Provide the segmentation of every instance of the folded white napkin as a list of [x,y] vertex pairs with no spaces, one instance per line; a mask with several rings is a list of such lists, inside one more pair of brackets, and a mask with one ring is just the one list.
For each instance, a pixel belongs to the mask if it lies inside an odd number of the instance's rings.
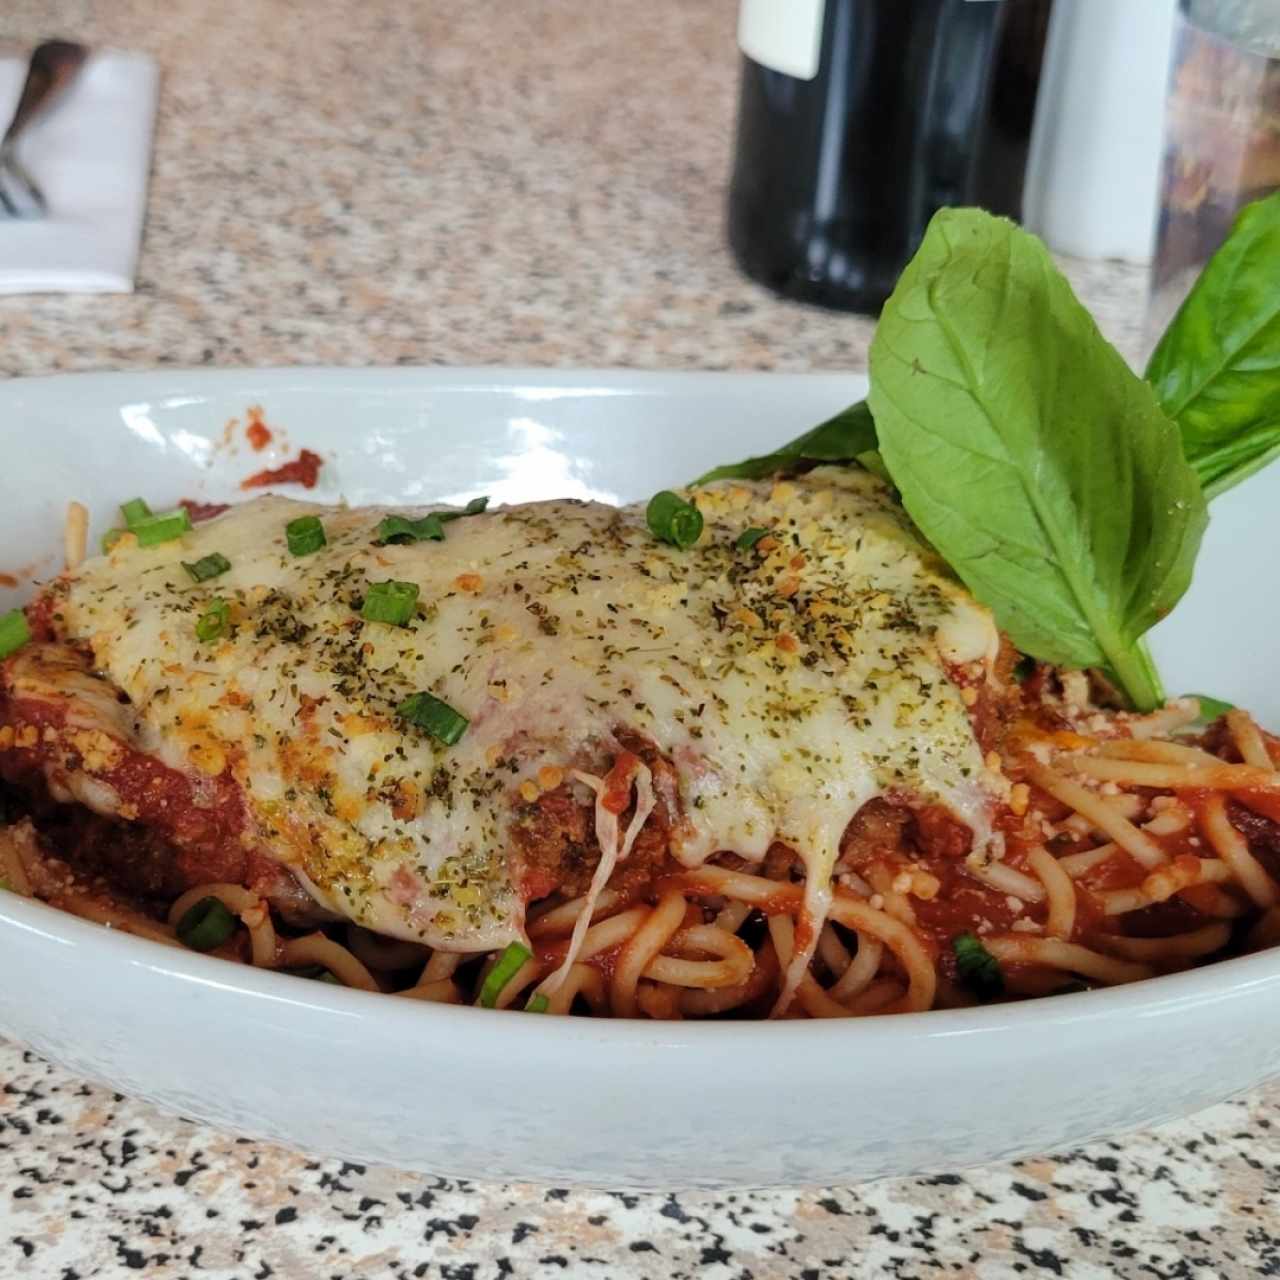
[[[20,157],[48,200],[49,212],[43,220],[17,220],[0,216],[0,293],[59,292],[131,292],[142,230],[159,73],[151,57],[135,53],[106,51],[92,55],[63,95],[27,127],[20,141]],[[0,59],[0,132],[12,117],[26,73],[25,59]]]

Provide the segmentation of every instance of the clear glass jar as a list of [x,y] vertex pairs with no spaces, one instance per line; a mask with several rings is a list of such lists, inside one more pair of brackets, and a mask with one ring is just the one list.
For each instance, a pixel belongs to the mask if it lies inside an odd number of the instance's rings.
[[1280,188],[1280,0],[1180,0],[1180,21],[1175,37],[1165,129],[1165,150],[1147,329],[1151,346],[1177,310],[1206,261],[1224,241],[1241,206]]

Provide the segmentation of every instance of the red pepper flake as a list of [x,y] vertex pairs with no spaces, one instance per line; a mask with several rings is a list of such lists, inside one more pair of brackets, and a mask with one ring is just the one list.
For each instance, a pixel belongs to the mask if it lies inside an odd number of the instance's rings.
[[240,483],[243,490],[275,484],[295,483],[309,489],[314,488],[317,482],[319,471],[324,462],[321,456],[307,449],[302,449],[297,459],[286,463],[279,467],[260,471]]
[[263,409],[258,406],[251,406],[247,414],[249,420],[246,429],[246,437],[254,450],[260,452],[273,440],[273,434],[265,422]]
[[630,805],[632,784],[642,762],[633,753],[624,750],[618,754],[611,769],[604,779],[604,790],[600,797],[602,807],[611,813],[621,815]]

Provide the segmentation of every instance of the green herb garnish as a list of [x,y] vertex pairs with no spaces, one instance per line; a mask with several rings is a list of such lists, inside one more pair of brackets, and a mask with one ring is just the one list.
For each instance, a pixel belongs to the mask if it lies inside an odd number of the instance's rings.
[[400,515],[390,515],[383,518],[378,527],[376,540],[380,545],[407,543],[429,540],[442,541],[445,537],[444,524],[462,518],[479,514],[485,510],[489,501],[487,495],[470,500],[463,510],[432,513],[418,519],[413,519]]
[[1187,728],[1193,729],[1206,728],[1220,718],[1229,711],[1236,709],[1234,704],[1202,694],[1193,694],[1186,696],[1194,697],[1199,705],[1199,713],[1196,720]]
[[699,477],[693,484],[700,485],[723,479],[759,479],[805,464],[830,463],[871,463],[868,469],[879,471],[875,423],[866,402],[862,401],[842,411],[771,454],[759,456],[716,468]]
[[28,622],[22,609],[14,609],[0,616],[0,658],[5,658],[17,651],[30,641],[31,635]]
[[871,405],[883,457],[910,517],[1021,651],[1065,667],[1105,669],[1141,711],[1160,706],[1165,695],[1141,638],[1185,593],[1208,515],[1195,474],[1182,456],[1176,430],[1151,391],[1100,333],[1039,240],[1004,219],[968,209],[939,212],[884,309],[871,349]]
[[120,505],[121,514],[127,528],[131,528],[136,524],[152,516],[152,512],[146,501],[141,498],[134,498]]
[[760,527],[750,527],[742,532],[733,543],[736,550],[751,550],[763,538],[769,534],[770,530]]
[[176,927],[177,938],[187,947],[202,952],[212,950],[226,942],[236,930],[236,919],[220,899],[210,896],[199,900],[182,916]]
[[189,512],[184,507],[170,512],[142,517],[129,524],[128,531],[134,534],[140,546],[151,546],[178,539],[192,528]]
[[438,519],[442,522],[448,522],[462,518],[483,513],[487,508],[489,501],[488,496],[481,496],[469,501],[461,511],[445,511],[436,513]]
[[370,585],[361,608],[361,616],[367,620],[397,626],[406,626],[413,616],[419,593],[419,586],[415,583],[388,580]]
[[286,525],[286,538],[288,549],[293,556],[298,557],[313,553],[326,546],[326,537],[322,521],[315,515],[306,515],[291,520]]
[[493,1008],[502,991],[509,982],[532,956],[530,950],[521,943],[514,942],[509,944],[500,955],[482,985],[479,1001],[483,1007]]
[[423,691],[412,695],[398,705],[397,714],[423,730],[445,745],[453,745],[462,737],[470,721],[444,702],[428,692]]
[[984,1000],[1001,995],[1004,990],[1004,978],[998,962],[974,933],[965,932],[953,938],[952,945],[956,959],[957,973],[962,982]]
[[412,543],[427,540],[443,541],[446,535],[439,515],[431,514],[416,520],[400,515],[391,515],[384,517],[378,526],[376,541],[379,545]]
[[225,636],[230,628],[230,613],[228,601],[221,598],[215,598],[206,612],[201,615],[196,624],[196,636],[199,641],[207,643]]
[[1234,486],[1280,455],[1280,234],[1280,195],[1279,191],[1242,209],[1229,236],[1206,266],[1151,357],[1146,373],[1166,413],[1178,423],[1185,454],[1210,499]]
[[687,549],[696,543],[702,531],[704,522],[702,514],[697,507],[670,491],[664,490],[654,495],[647,505],[646,518],[649,529],[657,539],[683,549]]
[[195,562],[181,562],[183,567],[195,582],[202,582],[227,572],[231,567],[230,561],[220,553],[214,552],[201,558]]
[[1103,338],[1038,240],[1004,220],[970,208],[938,212],[883,312],[871,349],[869,397],[771,454],[712,470],[696,481],[759,477],[817,462],[859,464],[890,480],[922,533],[1028,658],[1072,668],[1097,668],[1141,711],[1158,706],[1165,695],[1144,637],[1185,593],[1207,519],[1206,503],[1280,454],[1280,192],[1246,207],[1159,343],[1143,383]]

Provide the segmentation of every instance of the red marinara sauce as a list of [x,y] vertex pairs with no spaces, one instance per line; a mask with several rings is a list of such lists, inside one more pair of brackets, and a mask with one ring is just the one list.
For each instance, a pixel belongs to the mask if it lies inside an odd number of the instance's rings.
[[179,505],[186,510],[193,524],[201,523],[220,515],[231,508],[227,503],[207,503],[185,498],[179,500]]
[[629,751],[623,750],[617,756],[611,769],[604,779],[604,788],[600,797],[601,806],[611,814],[620,815],[630,806],[632,782],[641,766],[639,758]]
[[[175,844],[180,868],[188,882],[242,879],[244,850],[239,839],[246,822],[242,793],[228,770],[199,784],[113,735],[92,731],[77,732],[66,724],[66,705],[34,698],[16,698],[0,706],[0,719],[15,730],[13,743],[4,753],[2,773],[13,781],[40,771],[43,765],[80,771],[110,788],[120,804],[116,816],[153,828]],[[91,742],[96,737],[111,742],[108,762],[91,764],[79,758],[78,738]]]
[[263,410],[255,405],[248,410],[249,421],[245,432],[247,440],[253,449],[258,452],[262,451],[273,439],[273,434],[264,419]]
[[265,469],[249,477],[242,482],[240,487],[245,490],[274,484],[295,483],[309,489],[315,487],[320,469],[323,465],[323,457],[312,451],[304,448],[300,452],[298,458],[274,468]]

